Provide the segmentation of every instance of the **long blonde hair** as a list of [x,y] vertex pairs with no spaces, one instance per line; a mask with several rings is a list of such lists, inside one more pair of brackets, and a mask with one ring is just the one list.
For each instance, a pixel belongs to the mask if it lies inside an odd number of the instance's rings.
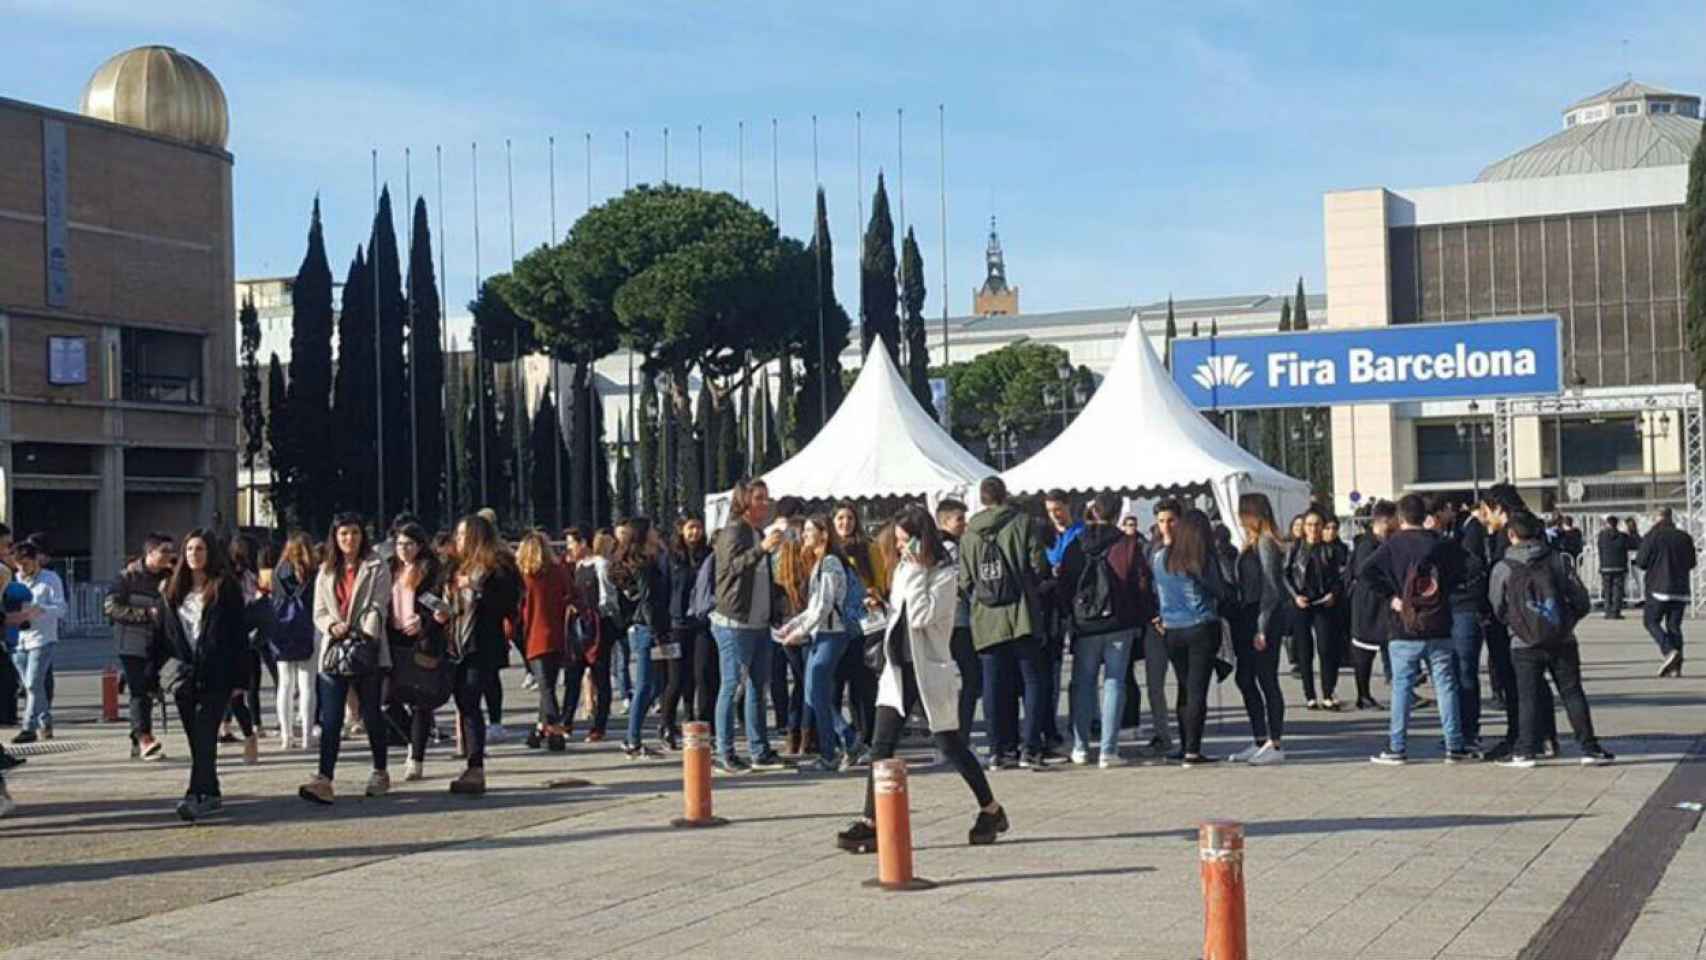
[[549,568],[555,561],[552,550],[545,535],[540,530],[533,530],[526,534],[521,541],[516,552],[516,563],[523,576],[536,577]]
[[1271,503],[1268,497],[1261,493],[1246,493],[1239,498],[1238,509],[1239,522],[1245,534],[1243,550],[1253,550],[1264,536],[1278,539],[1277,527]]

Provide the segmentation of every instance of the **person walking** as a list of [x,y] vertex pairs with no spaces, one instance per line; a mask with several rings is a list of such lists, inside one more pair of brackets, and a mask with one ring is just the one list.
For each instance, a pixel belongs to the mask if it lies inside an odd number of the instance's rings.
[[858,735],[858,744],[842,754],[842,770],[850,769],[865,760],[874,727],[877,689],[876,676],[866,663],[863,654],[866,638],[865,629],[867,618],[874,626],[886,610],[889,570],[886,553],[867,535],[856,504],[846,500],[836,505],[832,517],[837,542],[852,573],[859,578],[866,595],[866,615],[858,625],[849,627],[850,640],[837,667],[834,705],[838,711],[844,702]]
[[1526,512],[1511,517],[1507,527],[1510,545],[1503,560],[1491,571],[1489,593],[1494,615],[1510,629],[1519,701],[1524,713],[1521,723],[1523,738],[1509,756],[1497,762],[1501,766],[1520,769],[1533,768],[1541,749],[1539,720],[1533,714],[1540,700],[1537,687],[1545,684],[1550,672],[1581,750],[1582,765],[1602,765],[1615,759],[1598,741],[1581,681],[1580,651],[1573,627],[1591,611],[1591,601],[1575,570],[1574,559],[1562,550],[1547,546],[1539,519]]
[[1350,649],[1357,692],[1357,710],[1385,710],[1372,695],[1372,681],[1375,662],[1386,655],[1386,619],[1384,606],[1366,582],[1366,564],[1396,525],[1396,506],[1391,501],[1379,500],[1371,506],[1366,530],[1355,538],[1348,567],[1350,578],[1347,588],[1350,611]]
[[316,676],[315,655],[320,645],[320,638],[313,619],[313,590],[318,567],[312,560],[313,548],[306,533],[298,531],[291,534],[273,570],[270,596],[275,626],[271,642],[279,672],[275,694],[275,710],[280,733],[280,748],[289,752],[297,744],[311,748],[316,712]]
[[12,555],[16,565],[16,581],[30,592],[30,598],[21,609],[5,614],[5,623],[20,627],[16,647],[12,655],[14,666],[22,679],[27,696],[22,728],[11,742],[24,744],[53,739],[52,692],[51,675],[60,624],[68,609],[63,583],[58,574],[45,566],[44,552],[35,541],[27,539],[14,547]]
[[1662,657],[1659,677],[1680,677],[1684,661],[1681,622],[1691,598],[1691,573],[1697,562],[1697,550],[1693,538],[1675,525],[1672,508],[1664,507],[1659,510],[1659,518],[1641,541],[1633,563],[1643,571],[1643,625],[1658,646]]
[[605,612],[617,608],[615,589],[608,576],[608,559],[594,552],[592,546],[598,538],[589,540],[585,529],[575,528],[566,534],[567,561],[572,565],[575,594],[582,601],[575,611],[568,638],[572,655],[567,662],[566,691],[567,702],[564,708],[564,728],[571,728],[582,698],[583,682],[590,690],[591,699],[589,728],[583,742],[596,743],[605,739],[612,700],[610,637],[615,628]]
[[1093,715],[1100,713],[1099,769],[1108,769],[1123,765],[1118,746],[1126,691],[1126,677],[1133,649],[1156,612],[1154,589],[1142,542],[1136,536],[1123,534],[1115,525],[1121,508],[1120,497],[1105,492],[1092,500],[1077,538],[1079,557],[1074,580],[1062,590],[1071,622],[1073,665],[1070,696],[1072,737],[1071,762],[1076,765],[1088,765]]
[[[444,598],[444,566],[433,550],[427,532],[417,521],[405,519],[401,526],[394,528],[391,541],[392,557],[388,564],[391,575],[388,627],[388,644],[436,659],[444,658],[449,650],[445,627],[449,622],[449,607]],[[406,782],[424,780],[425,750],[434,729],[434,704],[410,703],[408,718],[409,743],[404,778]],[[452,690],[459,706],[478,711],[479,691]]]
[[1604,618],[1610,620],[1623,619],[1624,595],[1629,563],[1628,541],[1619,527],[1619,518],[1615,515],[1606,515],[1603,527],[1596,537],[1596,550],[1601,578]]
[[261,672],[270,635],[271,607],[261,593],[257,543],[250,536],[240,535],[232,539],[229,547],[232,576],[241,586],[249,628],[247,634],[247,650],[239,666],[239,677],[228,713],[237,720],[243,733],[243,762],[251,766],[258,763],[259,739],[263,732],[260,702]]
[[184,797],[175,807],[176,814],[186,822],[197,820],[223,808],[217,769],[218,729],[233,690],[241,680],[242,661],[247,650],[248,632],[241,586],[232,574],[227,548],[208,530],[196,529],[183,537],[182,553],[160,591],[151,650],[151,672],[163,678],[162,689],[175,700],[191,758],[191,773]]
[[670,598],[670,641],[680,654],[667,661],[668,678],[663,697],[660,740],[672,751],[680,749],[681,726],[678,717],[684,712],[689,720],[709,720],[717,687],[716,654],[706,621],[694,608],[694,596],[700,569],[709,553],[703,521],[696,516],[686,516],[679,523],[668,554]]
[[630,520],[634,538],[619,551],[611,569],[612,578],[631,612],[628,630],[629,646],[636,668],[636,682],[629,710],[623,749],[629,760],[657,759],[662,755],[644,743],[643,734],[645,720],[660,689],[657,679],[657,663],[679,653],[670,642],[668,559],[658,532],[645,517]]
[[[771,562],[785,535],[780,526],[764,527],[770,517],[769,490],[762,480],[749,480],[736,483],[731,500],[730,522],[716,535],[715,558],[716,605],[710,619],[719,652],[721,681],[716,710],[716,769],[726,775],[785,768],[782,760],[769,744],[765,702],[772,660],[770,631],[781,608]],[[741,759],[734,751],[734,705],[736,690],[745,679],[745,724],[751,762]]]
[[466,768],[449,786],[451,794],[482,796],[486,789],[485,765],[486,729],[476,705],[469,710],[461,697],[489,690],[507,655],[506,624],[516,621],[523,585],[513,557],[504,546],[493,524],[478,513],[463,518],[456,529],[457,568],[449,578],[452,630],[451,654],[457,661],[452,690],[458,691],[459,715],[467,751]]
[[[981,661],[977,653],[971,627],[971,602],[969,594],[963,588],[958,590],[954,630],[950,646],[961,674],[961,686],[959,710],[959,729],[969,746],[978,703],[983,687]],[[957,567],[960,560],[960,542],[967,528],[968,506],[961,501],[949,498],[937,502],[936,521],[943,540],[944,547]],[[1134,527],[1130,534],[1136,536]]]
[[566,750],[565,720],[558,691],[568,650],[568,626],[570,609],[578,605],[571,574],[557,559],[543,532],[535,530],[524,536],[515,554],[522,585],[519,632],[523,640],[523,652],[529,673],[534,678],[538,700],[538,720],[525,739],[527,748],[561,752]]
[[145,537],[142,554],[130,563],[108,589],[103,600],[103,613],[112,622],[116,649],[129,697],[131,758],[155,762],[166,758],[164,744],[153,735],[152,713],[157,679],[149,670],[149,645],[154,636],[159,612],[160,587],[165,578],[171,574],[175,563],[174,541],[170,535],[152,533]]
[[[1041,718],[1044,760],[1059,759],[1057,748],[1064,746],[1067,740],[1058,729],[1059,702],[1066,651],[1072,648],[1074,623],[1072,605],[1081,572],[1086,562],[1080,538],[1086,523],[1077,519],[1075,505],[1066,491],[1055,489],[1045,494],[1043,535],[1049,571],[1039,589],[1045,621],[1044,640],[1040,647],[1044,666],[1044,700]],[[1071,723],[1073,687],[1068,687],[1068,723]]]
[[316,581],[313,618],[321,640],[316,662],[321,735],[317,773],[299,788],[298,795],[307,802],[328,805],[334,802],[334,776],[341,745],[346,703],[352,693],[356,694],[373,764],[364,793],[379,798],[389,792],[388,736],[382,712],[384,675],[390,668],[389,645],[384,642],[387,605],[391,594],[391,575],[385,563],[375,554],[360,516],[346,512],[335,517],[327,537],[324,558]]
[[[599,638],[597,643],[598,659],[589,665],[592,675],[593,715],[585,743],[601,742],[605,739],[614,698],[617,675],[630,679],[625,621],[619,594],[611,578],[611,562],[618,548],[618,538],[612,530],[602,528],[594,536],[578,565],[586,570],[585,579],[578,567],[576,576],[577,590],[589,606],[596,596],[595,621]],[[623,531],[629,530],[625,522],[616,529]],[[623,701],[631,694],[631,690],[624,690]]]
[[1213,533],[1206,514],[1196,509],[1185,510],[1181,504],[1164,502],[1156,508],[1161,545],[1153,550],[1150,558],[1159,611],[1153,623],[1165,643],[1168,659],[1182,683],[1178,721],[1182,748],[1177,757],[1187,769],[1216,761],[1202,752],[1202,739],[1207,710],[1206,699],[1221,638],[1220,605],[1232,596],[1213,551]]
[[1278,679],[1280,639],[1286,619],[1288,595],[1283,582],[1285,562],[1270,499],[1263,493],[1247,493],[1240,496],[1238,513],[1244,541],[1236,562],[1239,603],[1229,620],[1235,659],[1235,681],[1241,693],[1251,727],[1252,744],[1228,758],[1233,761],[1265,766],[1285,761],[1283,742],[1285,703]]
[[[1342,597],[1343,589],[1334,571],[1334,564],[1321,535],[1326,516],[1319,508],[1311,507],[1303,516],[1302,538],[1292,543],[1286,562],[1283,582],[1293,605],[1290,618],[1296,662],[1300,670],[1306,706],[1311,710],[1339,710],[1342,706],[1335,698],[1339,661],[1332,609]],[[1321,696],[1317,696],[1315,661],[1319,658]]]
[[849,590],[861,595],[863,587],[841,554],[830,519],[825,515],[808,516],[801,531],[800,560],[808,569],[806,607],[783,627],[778,636],[783,646],[806,648],[805,699],[816,741],[804,746],[818,754],[812,768],[824,773],[838,771],[841,752],[853,750],[859,740],[855,730],[832,706],[835,673],[849,643],[859,631],[859,622],[850,618]]
[[1474,758],[1464,748],[1461,731],[1456,674],[1449,647],[1452,621],[1449,597],[1464,577],[1462,551],[1449,546],[1437,532],[1423,528],[1427,518],[1426,502],[1417,494],[1407,494],[1396,505],[1401,528],[1378,547],[1363,569],[1367,585],[1377,600],[1387,608],[1388,643],[1394,670],[1388,747],[1370,758],[1375,764],[1398,765],[1406,763],[1409,716],[1419,665],[1425,658],[1437,696],[1448,764]]
[[[1040,645],[1044,623],[1037,588],[1050,569],[1041,542],[1027,516],[1009,503],[1006,485],[998,476],[982,480],[978,493],[984,509],[969,520],[960,548],[960,588],[972,596],[972,635],[983,665],[983,700],[989,747],[988,763],[993,769],[1008,766],[1017,752],[1017,767],[1038,769],[1044,765],[1042,716],[1047,678]],[[1021,730],[1015,706],[1015,692],[1023,685],[1024,723]]]
[[[936,745],[972,791],[979,809],[967,838],[972,845],[991,844],[1010,827],[1005,810],[995,799],[986,776],[958,729],[958,691],[960,677],[949,650],[959,578],[933,521],[924,507],[912,506],[902,510],[894,525],[899,556],[890,596],[896,612],[882,638],[876,730],[871,745],[873,761],[892,758],[906,718],[915,705],[921,705]],[[874,767],[867,775],[863,816],[837,835],[837,846],[851,852],[876,852]]]

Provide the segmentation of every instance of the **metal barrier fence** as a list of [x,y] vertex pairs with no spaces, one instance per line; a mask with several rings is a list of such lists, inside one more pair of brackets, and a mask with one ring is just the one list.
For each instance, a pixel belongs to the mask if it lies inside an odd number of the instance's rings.
[[103,612],[103,602],[109,584],[99,581],[70,582],[67,587],[67,614],[61,625],[61,632],[68,637],[109,635],[111,627]]

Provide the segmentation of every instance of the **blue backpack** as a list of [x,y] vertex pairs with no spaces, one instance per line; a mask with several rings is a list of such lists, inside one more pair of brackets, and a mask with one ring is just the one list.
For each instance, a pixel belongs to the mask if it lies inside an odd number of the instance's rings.
[[845,630],[850,633],[860,630],[860,625],[866,614],[865,605],[867,590],[860,576],[849,563],[842,562],[845,575],[846,587],[839,611],[843,621]]
[[296,662],[313,659],[315,651],[315,631],[310,612],[303,600],[303,595],[309,588],[299,583],[292,577],[282,581],[275,579],[274,588],[269,598],[272,609],[274,625],[268,640],[277,659],[281,661]]
[[715,553],[707,554],[698,569],[689,601],[687,613],[695,619],[707,619],[716,608],[715,581]]

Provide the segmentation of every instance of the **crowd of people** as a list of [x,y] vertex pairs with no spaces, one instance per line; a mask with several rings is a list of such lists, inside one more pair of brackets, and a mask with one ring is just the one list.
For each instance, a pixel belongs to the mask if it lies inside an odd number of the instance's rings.
[[[1138,759],[1202,767],[1208,690],[1232,676],[1249,716],[1248,744],[1224,759],[1260,767],[1286,761],[1282,650],[1311,710],[1340,711],[1338,677],[1348,659],[1359,710],[1389,710],[1388,738],[1373,763],[1408,763],[1414,712],[1436,705],[1445,763],[1486,760],[1521,769],[1558,752],[1553,685],[1587,764],[1613,760],[1597,737],[1582,684],[1575,626],[1591,607],[1577,570],[1582,538],[1569,520],[1541,521],[1508,483],[1491,486],[1471,505],[1413,495],[1368,505],[1353,543],[1341,539],[1338,518],[1315,506],[1281,528],[1267,496],[1244,494],[1229,527],[1177,498],[1156,502],[1147,532],[1127,500],[1105,493],[1080,504],[1062,490],[1045,494],[1035,515],[1012,501],[999,477],[979,487],[977,511],[956,500],[906,505],[884,523],[868,524],[853,501],[820,512],[753,479],[735,487],[728,522],[713,532],[691,515],[666,528],[636,517],[602,530],[565,529],[560,551],[543,530],[505,540],[488,510],[435,535],[405,514],[379,535],[355,514],[338,515],[319,544],[300,531],[274,546],[204,530],[148,536],[104,598],[129,701],[131,757],[149,763],[167,756],[151,722],[157,701],[176,706],[192,766],[177,816],[193,822],[220,810],[219,743],[238,743],[252,765],[263,747],[262,677],[271,676],[278,750],[317,750],[317,768],[297,794],[317,806],[337,802],[337,765],[346,737],[367,741],[366,797],[388,794],[390,751],[406,750],[404,781],[423,780],[429,745],[452,741],[463,768],[448,786],[454,795],[483,795],[488,744],[505,738],[503,673],[519,658],[538,706],[524,744],[550,753],[604,740],[615,708],[626,713],[621,750],[638,762],[680,749],[684,721],[708,722],[720,776],[800,766],[829,776],[867,767],[864,814],[836,836],[843,850],[876,849],[870,761],[892,757],[914,717],[928,729],[937,760],[960,774],[977,805],[968,841],[989,844],[1010,827],[989,773],[1064,763],[1108,769]],[[17,744],[52,737],[52,654],[67,600],[39,536],[12,545],[8,530],[0,538],[6,641],[26,702]],[[1696,548],[1666,510],[1643,538],[1609,518],[1596,542],[1608,618],[1622,617],[1621,583],[1631,561],[1644,575],[1644,622],[1660,648],[1662,677],[1681,675],[1681,625]],[[1482,654],[1505,724],[1498,742],[1483,740]],[[1121,730],[1144,727],[1147,690],[1149,737],[1122,753]],[[0,751],[0,813],[12,809],[2,772],[23,760]],[[1390,686],[1389,708],[1373,697],[1377,664]],[[971,749],[981,707],[983,756]],[[0,712],[17,709],[10,689],[0,691]],[[448,735],[437,721],[448,706],[456,722]]]

